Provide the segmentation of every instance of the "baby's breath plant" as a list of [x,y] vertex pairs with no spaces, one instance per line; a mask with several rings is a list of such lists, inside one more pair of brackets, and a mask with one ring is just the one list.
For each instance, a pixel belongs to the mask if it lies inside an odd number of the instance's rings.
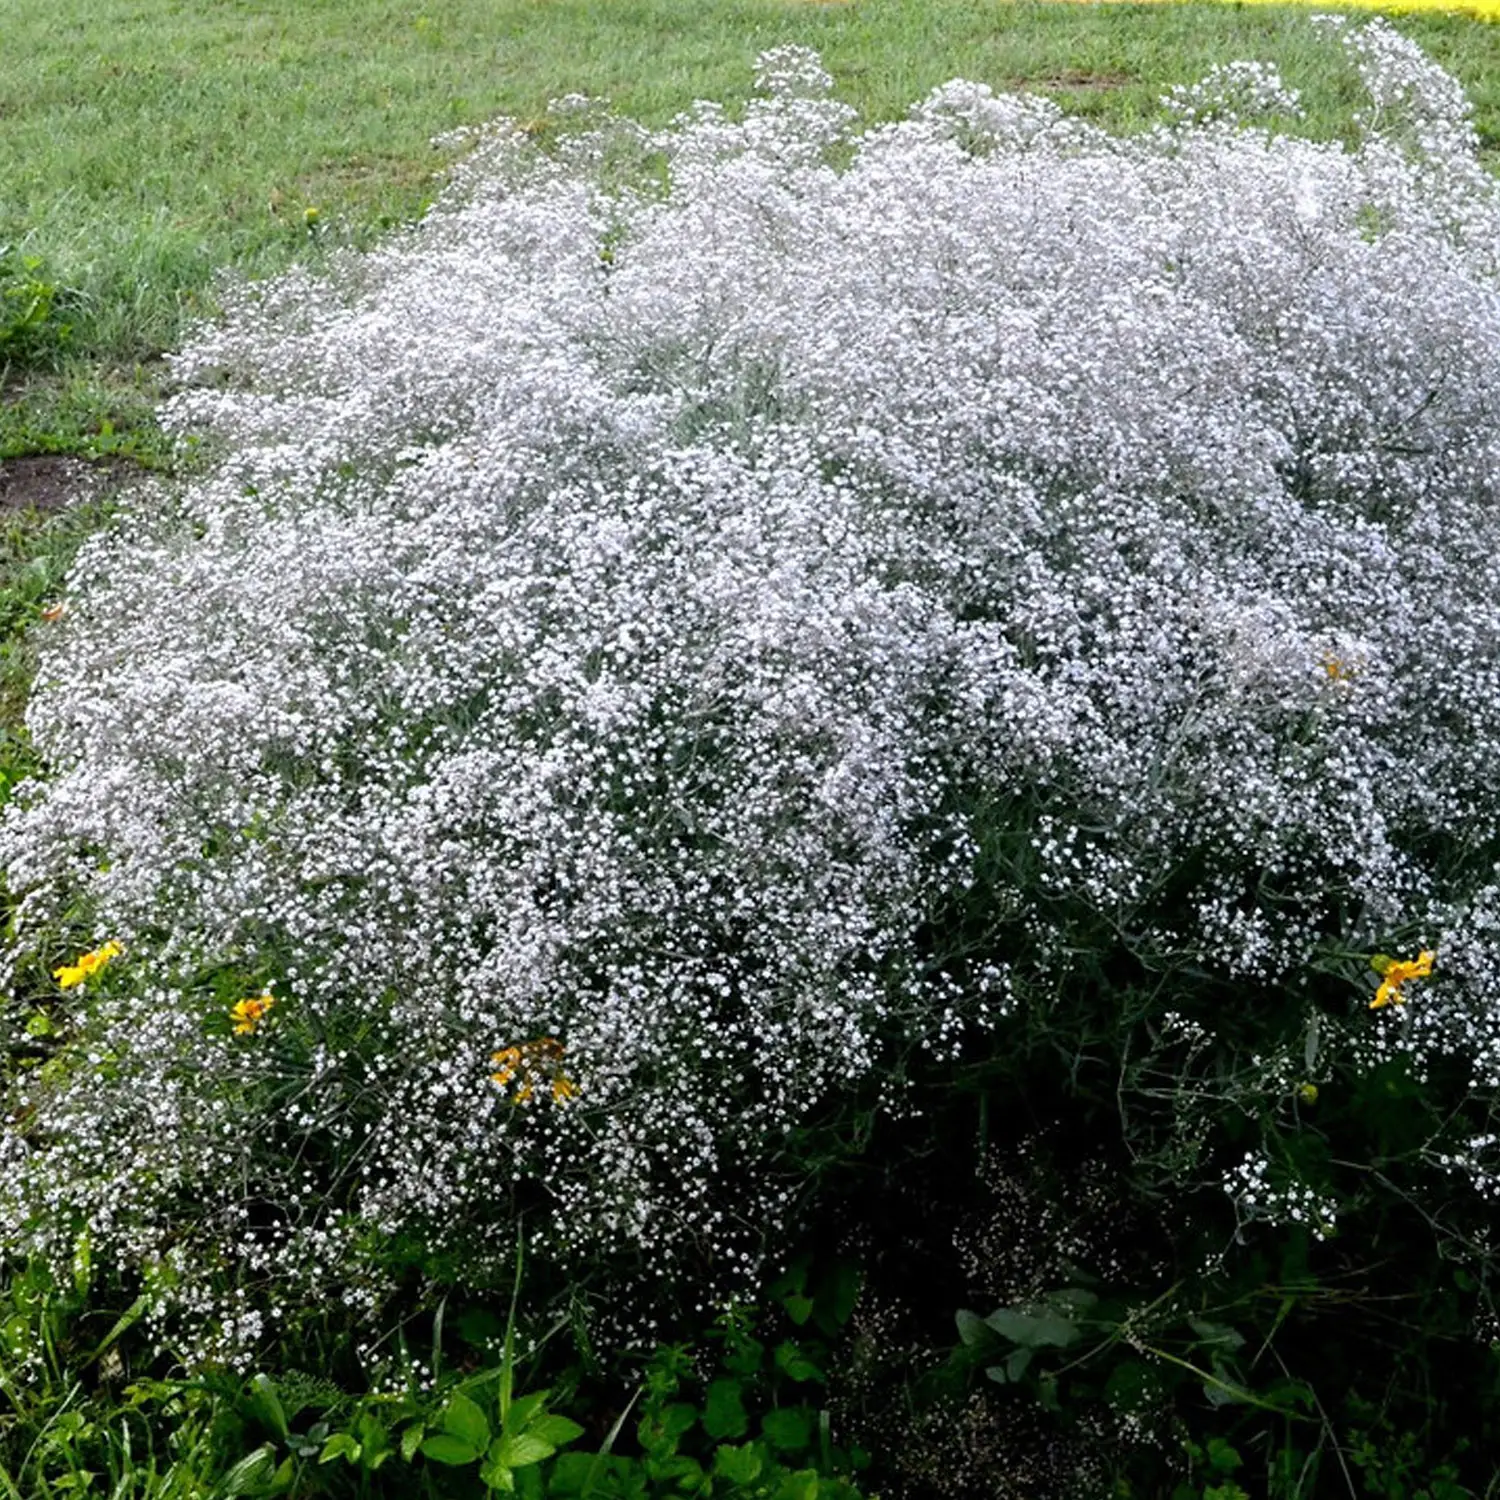
[[[29,723],[47,771],[16,794],[0,832],[15,914],[8,1027],[44,1013],[47,1041],[9,1071],[0,1158],[0,1245],[64,1259],[82,1234],[143,1277],[155,1321],[189,1356],[241,1361],[297,1307],[330,1294],[369,1319],[406,1271],[503,1286],[520,1218],[540,1258],[613,1278],[614,1296],[641,1310],[675,1282],[703,1296],[749,1282],[805,1185],[800,1133],[852,1101],[900,1110],[907,1067],[1052,1024],[1109,959],[1158,1009],[1180,975],[1208,975],[1225,1015],[1263,1003],[1291,1037],[1317,1012],[1324,1047],[1366,1060],[1459,1058],[1486,1099],[1500,1080],[1496,474],[1500,474],[1500,206],[1453,83],[1388,26],[1343,34],[1374,101],[1354,150],[1255,129],[1236,109],[1295,105],[1266,70],[1232,70],[1175,100],[1159,128],[1127,141],[1065,118],[1050,102],[952,82],[897,124],[860,131],[813,56],[786,48],[762,58],[762,95],[736,120],[708,103],[654,135],[569,100],[579,126],[549,152],[506,123],[485,131],[423,224],[380,249],[244,290],[179,356],[166,423],[215,457],[167,503],[141,504],[84,549],[45,650]],[[1371,952],[1431,969],[1372,1013]],[[1249,1198],[1259,1150],[1223,1181],[1256,1214],[1298,1198]],[[119,952],[64,992],[49,972],[111,945]]]

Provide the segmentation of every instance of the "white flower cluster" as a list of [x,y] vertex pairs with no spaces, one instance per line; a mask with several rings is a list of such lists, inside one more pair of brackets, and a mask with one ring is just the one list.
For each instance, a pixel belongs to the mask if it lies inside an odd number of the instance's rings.
[[1338,1202],[1282,1171],[1277,1171],[1262,1152],[1250,1152],[1227,1176],[1225,1186],[1233,1198],[1242,1224],[1261,1219],[1277,1224],[1300,1223],[1318,1240],[1327,1240],[1337,1234]]
[[[1246,983],[1294,981],[1317,945],[1440,939],[1444,1026],[1426,1042],[1495,1057],[1497,930],[1461,942],[1469,887],[1493,881],[1500,788],[1500,199],[1474,163],[1461,99],[1415,49],[1379,23],[1347,35],[1388,129],[1355,149],[1182,122],[1124,141],[970,83],[941,87],[904,122],[859,133],[810,54],[773,53],[742,121],[705,104],[660,135],[604,122],[549,156],[508,126],[487,131],[424,223],[379,251],[251,289],[176,361],[184,386],[165,419],[216,457],[168,506],[154,501],[85,548],[44,660],[29,721],[49,771],[6,811],[0,853],[18,904],[13,967],[70,933],[126,954],[57,1004],[63,1047],[13,1085],[0,1136],[0,1244],[65,1250],[80,1228],[149,1270],[161,1304],[243,1331],[251,1312],[207,1289],[260,1280],[271,1320],[285,1296],[336,1281],[356,1308],[380,1295],[370,1271],[404,1245],[504,1280],[518,1213],[559,1256],[639,1251],[654,1269],[741,1274],[797,1189],[796,1132],[911,1046],[942,1054],[1065,976],[1077,953],[1070,913],[1092,912],[1151,962],[1190,961]],[[274,982],[275,1006],[234,1029],[226,1009]]]

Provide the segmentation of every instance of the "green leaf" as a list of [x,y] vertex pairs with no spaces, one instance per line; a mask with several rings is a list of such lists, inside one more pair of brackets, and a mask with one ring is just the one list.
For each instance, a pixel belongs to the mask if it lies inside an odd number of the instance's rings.
[[1140,1360],[1126,1358],[1112,1370],[1104,1388],[1104,1399],[1112,1409],[1127,1414],[1144,1413],[1160,1404],[1163,1392],[1163,1383],[1160,1374]]
[[819,1476],[815,1470],[808,1469],[794,1472],[786,1475],[776,1493],[776,1500],[817,1500],[820,1486]]
[[664,1407],[657,1418],[662,1434],[674,1443],[694,1426],[698,1419],[698,1411],[690,1402],[677,1402]]
[[764,1345],[759,1341],[745,1334],[726,1341],[726,1348],[722,1360],[722,1366],[728,1375],[743,1378],[753,1378],[760,1370],[764,1356]]
[[399,1451],[404,1462],[411,1463],[421,1444],[425,1430],[424,1423],[418,1422],[403,1430],[399,1444]]
[[852,1315],[860,1291],[861,1275],[859,1267],[851,1261],[843,1261],[836,1265],[823,1287],[820,1301],[826,1309],[826,1317],[820,1318],[820,1323],[832,1324],[824,1330],[832,1333],[843,1327]]
[[439,1433],[426,1438],[420,1445],[420,1452],[433,1461],[451,1466],[460,1466],[473,1463],[481,1457],[481,1451],[459,1437],[446,1433]]
[[774,1353],[775,1366],[794,1382],[823,1381],[823,1372],[798,1343],[788,1341],[779,1345]]
[[766,1415],[762,1423],[762,1433],[771,1446],[784,1452],[793,1452],[808,1449],[812,1440],[813,1414],[807,1407],[792,1407],[773,1410]]
[[88,1359],[89,1364],[96,1361],[127,1331],[143,1316],[151,1301],[150,1292],[143,1292],[120,1317],[111,1328],[101,1343],[93,1350]]
[[748,1430],[748,1419],[741,1397],[741,1384],[738,1380],[720,1379],[709,1384],[706,1397],[703,1418],[704,1429],[711,1438],[717,1439],[742,1436]]
[[552,1444],[537,1436],[527,1433],[499,1437],[489,1450],[489,1459],[493,1463],[513,1468],[519,1468],[540,1462],[552,1456],[556,1450]]
[[1242,1467],[1243,1461],[1236,1449],[1228,1442],[1219,1436],[1208,1439],[1206,1455],[1209,1468],[1217,1475],[1227,1475]]
[[461,1391],[455,1391],[444,1409],[441,1420],[444,1432],[458,1439],[473,1449],[476,1454],[488,1447],[491,1439],[491,1428],[483,1412],[475,1402]]
[[803,1326],[812,1315],[814,1308],[813,1299],[800,1293],[790,1293],[783,1300],[783,1306],[790,1320],[797,1326]]
[[480,1479],[488,1490],[509,1493],[515,1491],[515,1479],[513,1471],[509,1466],[489,1460],[480,1469]]
[[1048,1304],[1054,1310],[1066,1316],[1074,1318],[1082,1318],[1096,1306],[1099,1300],[1098,1295],[1091,1290],[1081,1287],[1068,1287],[1048,1294]]
[[366,1410],[360,1412],[356,1425],[356,1432],[364,1465],[370,1469],[378,1468],[380,1464],[392,1451],[389,1432],[384,1425],[372,1412]]
[[563,1416],[556,1414],[545,1414],[531,1424],[528,1430],[529,1434],[557,1447],[561,1447],[573,1442],[583,1434],[584,1430],[581,1425]]
[[319,1465],[328,1463],[340,1457],[344,1457],[350,1462],[355,1462],[360,1458],[361,1446],[351,1433],[341,1432],[332,1435],[324,1445],[318,1459]]
[[676,1454],[659,1460],[648,1459],[644,1465],[648,1478],[655,1483],[674,1484],[679,1490],[692,1490],[700,1487],[703,1477],[702,1465],[689,1455]]
[[987,1320],[967,1309],[960,1309],[954,1315],[960,1339],[965,1347],[982,1347],[994,1343],[995,1333]]
[[1012,1308],[999,1309],[983,1321],[1004,1337],[1025,1348],[1067,1347],[1077,1342],[1083,1335],[1073,1322],[1046,1306],[1034,1309]]
[[517,1433],[526,1428],[545,1403],[549,1392],[544,1389],[516,1399],[511,1402],[502,1425],[502,1431],[507,1434]]
[[1186,1322],[1202,1343],[1214,1347],[1232,1350],[1242,1347],[1246,1342],[1243,1336],[1230,1326],[1195,1317],[1189,1317]]
[[749,1485],[760,1475],[764,1462],[752,1443],[738,1446],[720,1445],[715,1449],[714,1474],[734,1484]]
[[221,1492],[229,1500],[264,1490],[274,1482],[276,1477],[275,1450],[270,1444],[265,1444],[247,1455],[232,1467],[224,1477]]
[[249,1413],[264,1427],[284,1443],[288,1435],[288,1423],[273,1382],[265,1373],[259,1373],[251,1380],[244,1404]]

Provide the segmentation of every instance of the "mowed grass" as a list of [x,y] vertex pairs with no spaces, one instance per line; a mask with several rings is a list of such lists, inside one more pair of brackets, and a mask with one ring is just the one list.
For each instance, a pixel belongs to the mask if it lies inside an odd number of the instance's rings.
[[[1271,59],[1306,96],[1311,133],[1343,133],[1357,94],[1336,49],[1319,40],[1305,9],[1253,5],[1111,5],[958,0],[447,0],[442,5],[379,0],[213,0],[54,0],[47,6],[6,5],[0,59],[0,243],[41,258],[41,275],[60,292],[52,323],[70,331],[5,371],[0,456],[37,451],[157,453],[149,410],[160,392],[159,356],[179,341],[190,318],[212,310],[214,277],[226,266],[257,276],[319,252],[319,241],[350,235],[361,243],[423,210],[445,159],[429,143],[436,133],[505,113],[531,119],[565,91],[605,95],[642,121],[664,122],[695,98],[743,99],[758,50],[791,41],[818,48],[847,99],[873,118],[894,118],[934,85],[957,75],[1050,93],[1077,112],[1125,129],[1155,117],[1160,92],[1237,56]],[[1466,16],[1419,14],[1400,21],[1471,89],[1487,143],[1500,145],[1500,28]]]

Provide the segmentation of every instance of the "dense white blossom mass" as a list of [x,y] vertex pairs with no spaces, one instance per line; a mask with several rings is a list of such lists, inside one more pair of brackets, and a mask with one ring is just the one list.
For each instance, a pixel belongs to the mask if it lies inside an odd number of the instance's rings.
[[1295,986],[1327,951],[1438,952],[1419,997],[1373,1016],[1355,984],[1324,1042],[1466,1056],[1479,1083],[1500,1081],[1500,283],[1500,208],[1456,85],[1388,26],[1341,31],[1373,99],[1355,149],[1252,129],[1236,111],[1292,103],[1271,72],[1239,64],[1171,97],[1172,122],[1123,140],[1064,117],[1050,102],[952,82],[898,123],[859,131],[810,53],[772,52],[742,120],[708,104],[657,134],[587,112],[550,154],[504,123],[485,131],[425,221],[377,251],[249,289],[179,357],[170,427],[205,442],[201,476],[143,504],[85,548],[45,647],[29,723],[48,770],[6,809],[0,852],[18,907],[10,969],[21,977],[110,940],[123,951],[54,1001],[54,1051],[14,1083],[0,1134],[0,1243],[67,1254],[81,1231],[134,1265],[207,1353],[247,1346],[289,1300],[331,1285],[372,1306],[393,1244],[502,1276],[523,1209],[540,1246],[565,1262],[638,1253],[653,1271],[748,1268],[798,1185],[781,1161],[798,1126],[917,1046],[943,1057],[1061,982],[1085,911],[1157,971],[1189,963],[1255,988]]

